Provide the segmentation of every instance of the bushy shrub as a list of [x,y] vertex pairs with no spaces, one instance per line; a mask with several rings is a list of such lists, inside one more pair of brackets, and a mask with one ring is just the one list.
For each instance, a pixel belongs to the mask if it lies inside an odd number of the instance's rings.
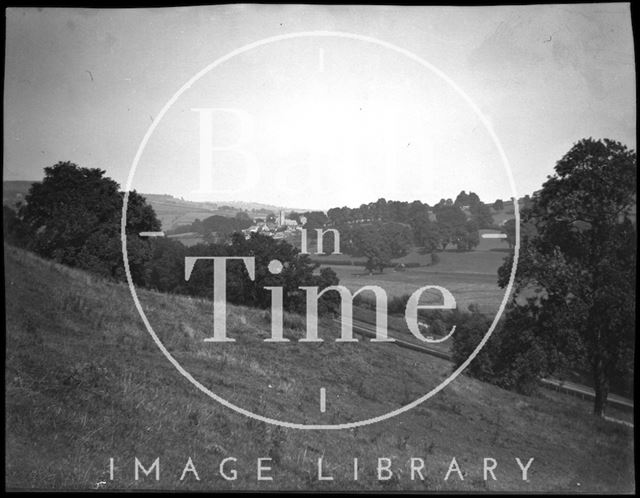
[[[536,391],[539,379],[549,374],[553,366],[552,356],[545,348],[529,322],[530,317],[511,312],[507,316],[504,322],[496,328],[484,346],[464,371],[473,377],[519,393],[529,395]],[[475,349],[486,334],[491,324],[491,320],[472,308],[470,313],[459,314],[457,327],[453,337],[452,349],[454,368],[458,368]]]
[[[457,317],[456,330],[452,338],[452,354],[455,370],[464,363],[480,343],[487,331],[490,325],[490,320],[486,317],[476,311],[468,313],[457,313]],[[492,335],[488,342],[467,367],[465,372],[473,377],[483,381],[491,382],[493,378],[496,351],[499,341],[498,335]]]
[[409,300],[410,296],[409,294],[405,294],[401,296],[395,296],[390,299],[388,303],[388,314],[395,315],[393,314],[404,315],[408,300]]

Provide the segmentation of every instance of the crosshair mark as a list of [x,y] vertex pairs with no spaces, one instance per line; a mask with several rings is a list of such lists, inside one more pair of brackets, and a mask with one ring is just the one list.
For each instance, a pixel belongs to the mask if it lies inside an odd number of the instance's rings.
[[325,388],[321,388],[320,391],[320,409],[321,413],[325,413],[326,411],[326,392]]
[[507,235],[503,233],[486,233],[481,235],[483,237],[481,238],[490,239],[506,239]]
[[144,237],[163,237],[165,236],[164,232],[160,231],[158,232],[141,232],[140,231],[139,236]]

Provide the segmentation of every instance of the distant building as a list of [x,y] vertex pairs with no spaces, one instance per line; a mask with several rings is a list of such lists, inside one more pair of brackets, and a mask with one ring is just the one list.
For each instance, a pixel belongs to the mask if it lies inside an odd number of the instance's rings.
[[298,222],[295,220],[285,219],[283,224],[289,229],[296,229],[298,226]]

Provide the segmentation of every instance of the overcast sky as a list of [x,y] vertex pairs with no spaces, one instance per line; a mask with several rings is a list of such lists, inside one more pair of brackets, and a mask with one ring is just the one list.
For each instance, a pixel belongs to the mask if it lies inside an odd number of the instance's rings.
[[[507,156],[519,196],[538,190],[558,159],[581,137],[614,138],[635,149],[635,86],[633,42],[628,4],[594,4],[588,5],[469,7],[260,6],[240,5],[146,10],[8,9],[4,107],[4,180],[41,180],[44,168],[63,159],[104,170],[124,187],[136,153],[151,124],[156,125],[140,158],[131,187],[141,192],[166,193],[191,199],[257,201],[285,206],[327,209],[336,205],[354,206],[380,198],[436,202],[442,197],[455,197],[461,189],[476,191],[485,202],[514,195],[497,145],[475,108],[489,121]],[[248,49],[210,69],[180,95],[159,121],[160,111],[187,81],[218,59],[246,45],[274,36],[311,31],[343,32],[348,36],[306,36],[277,40]],[[382,40],[384,46],[355,35]]]

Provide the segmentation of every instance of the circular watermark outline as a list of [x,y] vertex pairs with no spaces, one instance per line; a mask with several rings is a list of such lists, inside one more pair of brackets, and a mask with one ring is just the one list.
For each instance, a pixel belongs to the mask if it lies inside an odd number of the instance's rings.
[[[168,101],[148,129],[139,146],[131,166],[124,195],[121,222],[121,237],[124,267],[129,288],[136,307],[149,333],[161,351],[178,372],[202,392],[222,405],[248,417],[270,424],[287,428],[309,430],[336,430],[356,428],[383,421],[404,413],[428,400],[447,386],[468,366],[488,341],[504,311],[513,287],[517,268],[520,245],[520,216],[515,185],[509,162],[491,123],[470,98],[455,82],[439,69],[412,52],[390,43],[369,36],[337,31],[306,31],[273,36],[242,46],[211,63],[186,82]],[[446,379],[430,391],[412,402],[388,413],[368,419],[340,424],[303,424],[284,421],[257,414],[236,405],[215,394],[193,377],[171,354],[159,339],[143,310],[133,283],[129,266],[126,231],[126,218],[129,195],[134,175],[145,148],[152,134],[166,113],[179,97],[204,75],[233,57],[261,46],[284,40],[313,37],[331,37],[358,40],[383,47],[403,55],[436,74],[454,89],[472,109],[491,137],[500,155],[513,195],[516,234],[515,239],[513,261],[509,281],[498,311],[487,332],[478,345],[465,361]]]

